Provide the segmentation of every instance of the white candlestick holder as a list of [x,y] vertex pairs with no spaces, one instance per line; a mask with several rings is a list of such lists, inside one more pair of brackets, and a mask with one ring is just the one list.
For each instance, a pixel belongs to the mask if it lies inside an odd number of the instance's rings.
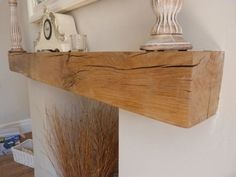
[[154,10],[157,19],[151,33],[152,39],[142,46],[141,47],[142,50],[152,51],[173,50],[185,50],[192,49],[192,45],[188,42],[184,40],[183,35],[182,29],[180,25],[177,20],[177,16],[180,11],[182,7],[183,0],[152,0],[152,6]]
[[17,0],[8,0],[8,1],[10,8],[11,25],[11,48],[10,52],[24,52],[24,51],[21,44],[22,42],[22,38],[20,30],[18,23],[17,14]]

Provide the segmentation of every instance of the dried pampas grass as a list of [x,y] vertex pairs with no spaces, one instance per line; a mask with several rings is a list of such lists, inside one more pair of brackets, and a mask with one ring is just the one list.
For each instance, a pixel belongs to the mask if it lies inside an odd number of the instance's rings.
[[62,114],[61,115],[57,109],[51,110],[47,110],[47,119],[46,123],[47,135],[46,139],[49,150],[49,157],[57,173],[58,177],[113,177],[118,170],[118,109],[107,105],[86,99],[82,99],[80,106],[78,108]]

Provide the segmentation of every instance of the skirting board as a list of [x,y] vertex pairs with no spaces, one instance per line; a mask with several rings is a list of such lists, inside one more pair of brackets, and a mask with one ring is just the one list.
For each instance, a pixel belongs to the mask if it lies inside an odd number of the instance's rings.
[[11,122],[6,124],[2,124],[0,125],[0,129],[5,128],[3,129],[8,128],[14,128],[16,127],[20,129],[21,133],[25,133],[32,132],[32,124],[31,119],[27,119],[23,120],[14,122]]

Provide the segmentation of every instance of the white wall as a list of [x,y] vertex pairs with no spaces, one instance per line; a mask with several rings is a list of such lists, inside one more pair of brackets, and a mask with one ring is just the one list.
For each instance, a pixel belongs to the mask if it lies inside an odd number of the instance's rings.
[[[216,177],[236,177],[236,121],[235,117],[236,113],[236,92],[235,94],[236,85],[234,76],[236,75],[236,48],[235,44],[236,34],[236,24],[235,20],[236,16],[236,0],[186,0],[180,18],[182,24],[184,29],[186,39],[192,42],[195,48],[199,50],[226,50],[226,55],[224,77],[219,111],[218,114],[209,120],[191,129],[183,129],[145,118],[135,114],[120,110],[120,177]],[[88,35],[88,41],[90,50],[107,50],[138,50],[139,46],[147,40],[150,29],[154,22],[154,18],[149,1],[145,0],[101,0],[99,2],[77,10],[70,13],[75,17],[79,31]],[[44,113],[39,111],[42,104],[46,105],[56,104],[56,100],[65,100],[67,93],[52,88],[35,82],[31,82],[31,95],[31,113],[37,127],[40,123],[38,118],[44,116]],[[45,172],[45,165],[39,153],[36,160],[39,167],[36,171],[36,177],[43,177],[42,168]],[[40,86],[40,97],[35,96]],[[51,94],[51,99],[41,99]],[[39,131],[34,137],[40,137]],[[72,95],[68,93],[68,101]]]
[[130,113],[124,111],[120,111],[120,177],[190,177],[236,177],[236,131],[235,127],[236,121],[236,96],[235,92],[236,86],[235,78],[236,72],[236,48],[235,44],[236,36],[236,24],[235,20],[236,16],[236,1],[230,0],[226,1],[216,0],[186,0],[183,11],[180,17],[182,22],[186,38],[193,43],[195,49],[202,50],[224,50],[226,53],[224,76],[219,110],[218,114],[211,119],[191,129],[183,129],[146,119],[140,116]]
[[0,125],[7,124],[29,118],[29,109],[28,92],[27,81],[24,77],[12,72],[10,72],[8,62],[8,51],[10,48],[10,21],[9,23],[10,17],[8,3],[8,1],[4,0],[0,0],[0,57]]

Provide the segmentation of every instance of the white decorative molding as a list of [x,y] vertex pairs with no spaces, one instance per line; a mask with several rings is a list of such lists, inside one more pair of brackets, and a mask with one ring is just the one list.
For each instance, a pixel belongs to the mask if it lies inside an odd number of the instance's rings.
[[46,7],[49,11],[53,12],[57,12],[64,13],[80,7],[82,7],[91,3],[98,1],[99,0],[46,0],[38,5],[34,3],[34,0],[28,0],[28,4],[29,18],[31,23],[34,23],[39,21],[42,17],[44,13],[44,8]]
[[17,12],[17,0],[8,0],[8,1],[10,8],[10,15],[11,21],[10,19],[11,25],[11,48],[10,52],[24,52],[24,51],[21,44],[22,42],[22,38],[20,30],[18,23]]
[[22,132],[20,133],[25,133],[32,132],[32,123],[31,119],[27,119],[23,120],[14,122],[11,122],[6,124],[2,124],[0,125],[0,129],[15,128],[20,128],[18,129]]
[[188,42],[184,40],[183,35],[182,29],[180,25],[177,20],[177,16],[180,11],[182,7],[183,0],[152,0],[152,6],[154,10],[156,17],[156,22],[153,28],[151,33],[152,37],[153,38],[140,48],[144,50],[149,50],[153,51],[158,50],[187,50],[192,48],[192,45]]

